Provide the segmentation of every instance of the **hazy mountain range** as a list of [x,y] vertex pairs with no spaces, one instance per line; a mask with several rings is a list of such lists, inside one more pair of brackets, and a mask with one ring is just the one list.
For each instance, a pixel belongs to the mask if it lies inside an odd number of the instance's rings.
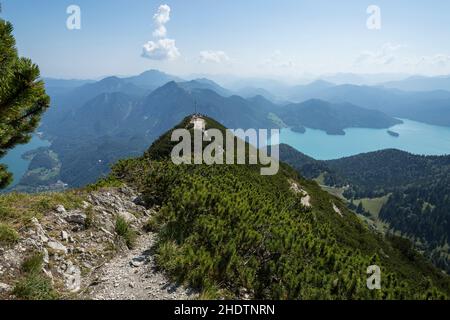
[[[60,164],[59,177],[71,186],[80,186],[95,180],[101,175],[109,171],[109,165],[120,158],[139,154],[164,132],[190,114],[197,112],[214,118],[230,128],[271,128],[290,127],[300,131],[309,128],[319,129],[331,134],[345,134],[344,129],[353,127],[372,128],[388,128],[401,122],[396,117],[406,118],[433,124],[450,125],[450,92],[444,90],[422,91],[405,91],[387,87],[402,84],[406,86],[411,79],[379,86],[337,85],[329,81],[319,80],[306,84],[291,86],[272,80],[255,81],[251,87],[247,81],[242,80],[242,87],[227,88],[207,78],[183,79],[155,70],[150,70],[136,76],[126,77],[111,76],[98,81],[45,79],[47,88],[52,98],[52,106],[44,116],[40,130],[52,143],[51,149],[57,156]],[[422,82],[430,83],[429,88],[433,88],[433,83],[442,82],[442,78],[420,78]]]

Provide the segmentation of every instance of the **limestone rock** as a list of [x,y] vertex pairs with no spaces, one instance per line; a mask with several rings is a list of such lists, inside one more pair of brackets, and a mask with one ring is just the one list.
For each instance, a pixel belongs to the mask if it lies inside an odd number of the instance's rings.
[[62,240],[67,242],[69,239],[69,235],[66,231],[62,230],[64,231],[61,231],[61,238]]
[[49,241],[48,237],[46,235],[45,231],[42,226],[39,222],[37,218],[33,217],[31,221],[33,224],[36,232],[37,238],[40,242],[45,243]]
[[55,211],[61,214],[65,214],[66,212],[66,210],[64,206],[62,205],[58,205],[55,210],[57,210]]
[[61,253],[66,254],[68,250],[67,249],[65,246],[60,243],[56,241],[51,241],[47,243],[47,246],[53,251],[57,253]]
[[117,214],[120,216],[126,221],[129,222],[135,222],[137,219],[134,215],[126,211],[121,211]]
[[9,285],[4,283],[0,283],[0,293],[10,293],[8,292],[12,291],[12,287]]
[[77,292],[80,290],[81,286],[81,272],[80,268],[69,261],[67,264],[67,268],[65,272],[64,273],[65,285],[67,289],[68,290],[73,293]]
[[68,212],[65,218],[65,219],[67,222],[76,224],[83,225],[85,224],[87,218],[86,214],[79,210],[74,210],[69,212]]

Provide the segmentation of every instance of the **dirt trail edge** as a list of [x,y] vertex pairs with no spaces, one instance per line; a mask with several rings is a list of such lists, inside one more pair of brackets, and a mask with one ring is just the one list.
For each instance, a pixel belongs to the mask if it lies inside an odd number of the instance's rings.
[[139,236],[135,248],[126,252],[119,254],[101,267],[96,270],[91,277],[91,282],[84,294],[86,298],[98,300],[120,299],[131,300],[171,300],[192,299],[196,296],[194,292],[171,283],[164,274],[156,270],[153,256],[150,249],[153,245],[155,240],[155,234],[150,233]]

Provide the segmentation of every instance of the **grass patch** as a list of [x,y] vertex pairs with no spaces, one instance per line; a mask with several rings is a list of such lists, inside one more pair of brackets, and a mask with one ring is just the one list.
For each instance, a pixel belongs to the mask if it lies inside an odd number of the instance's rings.
[[0,244],[12,244],[18,241],[19,239],[19,235],[16,230],[6,224],[0,223]]
[[22,278],[16,285],[13,291],[13,294],[20,299],[27,300],[54,300],[58,298],[58,295],[51,284],[51,280],[44,276],[39,274],[31,274]]
[[92,206],[89,206],[86,210],[85,208],[86,218],[84,225],[87,230],[88,229],[94,224],[94,216],[95,214],[93,209]]
[[23,274],[19,281],[16,284],[14,288],[13,293],[17,298],[25,300],[54,300],[58,298],[58,294],[54,289],[51,280],[43,275],[41,273],[43,262],[43,253],[37,253],[32,255],[24,261],[21,267],[21,270]]
[[85,187],[85,190],[88,192],[97,191],[101,189],[108,188],[116,188],[121,187],[125,184],[114,176],[109,176],[101,179],[96,182],[97,183],[90,184]]
[[137,237],[137,233],[133,229],[129,223],[122,217],[118,216],[116,220],[115,229],[116,232],[118,236],[122,238],[125,242],[128,248],[133,248],[136,242]]
[[[332,195],[337,197],[343,200],[345,200],[344,194],[345,188],[341,187],[332,187],[323,185],[319,183],[321,188],[325,191]],[[317,180],[315,181],[319,181],[321,180]],[[317,178],[320,179],[320,178],[321,177]]]
[[6,223],[12,226],[23,226],[29,223],[33,217],[40,219],[45,213],[56,208],[56,206],[61,204],[68,210],[81,208],[83,199],[82,194],[78,191],[66,191],[68,192],[54,193],[26,194],[24,193],[11,193],[0,195],[0,222]]
[[25,260],[22,264],[21,269],[25,274],[35,274],[39,273],[42,269],[43,263],[43,254],[41,253],[36,253],[31,256]]
[[163,223],[161,215],[158,212],[158,214],[151,216],[146,222],[143,227],[145,232],[158,232],[160,229]]
[[378,219],[379,212],[380,212],[382,207],[386,204],[389,198],[388,194],[387,196],[376,198],[365,198],[357,200],[354,200],[354,203],[357,207],[361,202],[365,211],[369,212],[374,218]]

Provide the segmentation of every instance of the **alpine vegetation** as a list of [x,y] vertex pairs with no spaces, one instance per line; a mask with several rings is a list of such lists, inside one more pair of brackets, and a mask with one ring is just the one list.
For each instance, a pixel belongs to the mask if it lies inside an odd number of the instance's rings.
[[[259,164],[265,166],[270,165],[267,167],[261,167],[260,172],[261,175],[274,175],[278,173],[279,167],[279,129],[271,129],[270,134],[270,140],[272,144],[268,153],[268,129],[249,129],[245,130],[241,129],[232,130],[228,129],[225,130],[225,138],[222,131],[213,127],[205,131],[205,120],[199,116],[193,116],[191,120],[193,127],[192,132],[185,128],[174,129],[171,136],[171,142],[180,142],[172,148],[171,159],[174,164],[205,164],[209,165],[218,164]],[[203,142],[210,142],[205,147]],[[230,152],[224,153],[225,148]],[[260,148],[254,147],[259,145]]]

